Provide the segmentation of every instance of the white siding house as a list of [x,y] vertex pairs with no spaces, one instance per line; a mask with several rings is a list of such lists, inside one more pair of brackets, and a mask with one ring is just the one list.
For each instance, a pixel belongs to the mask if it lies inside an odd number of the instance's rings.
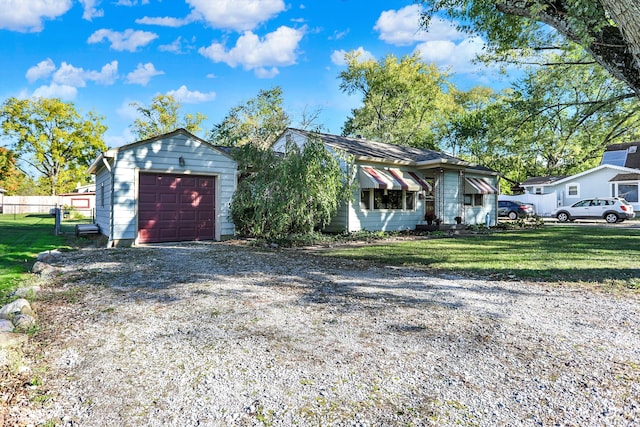
[[325,230],[332,232],[350,232],[362,230],[377,231],[395,231],[412,230],[425,223],[426,217],[435,218],[443,225],[454,225],[459,221],[463,224],[484,224],[488,218],[490,226],[496,223],[498,186],[497,181],[497,172],[436,151],[388,144],[357,138],[352,138],[288,128],[277,140],[272,149],[283,152],[288,142],[302,147],[310,138],[319,138],[329,150],[342,152],[353,157],[353,165],[350,174],[357,183],[352,200],[340,208],[332,222]]
[[[551,177],[555,179],[533,178],[521,183],[528,195],[542,196],[551,194],[555,195],[556,206],[567,206],[586,198],[609,197],[622,197],[632,204],[635,210],[640,210],[640,204],[638,198],[638,188],[640,184],[640,170],[626,167],[607,164],[602,165],[574,175],[563,177]],[[543,216],[548,216],[552,212],[547,211],[538,213]]]
[[110,246],[152,242],[196,240],[220,240],[234,235],[234,225],[228,218],[230,202],[236,187],[237,164],[228,154],[185,130],[179,129],[173,132],[113,149],[101,154],[90,167],[90,172],[96,176],[96,222],[102,233],[108,237]]

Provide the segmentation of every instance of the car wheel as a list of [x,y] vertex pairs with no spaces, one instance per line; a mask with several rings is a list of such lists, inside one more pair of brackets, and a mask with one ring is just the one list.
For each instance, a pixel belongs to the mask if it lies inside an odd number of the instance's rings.
[[559,222],[566,222],[570,219],[568,214],[565,212],[561,212],[557,214],[557,218]]
[[508,217],[510,220],[514,220],[517,219],[517,213],[514,211],[512,211],[508,213]]
[[614,223],[618,222],[619,218],[617,214],[613,213],[610,213],[606,214],[604,219],[605,219],[607,223]]

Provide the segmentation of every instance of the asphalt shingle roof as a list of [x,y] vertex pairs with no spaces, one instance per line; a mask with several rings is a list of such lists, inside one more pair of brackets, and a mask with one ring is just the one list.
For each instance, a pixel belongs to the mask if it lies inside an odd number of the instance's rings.
[[433,150],[391,144],[359,138],[355,138],[302,130],[291,128],[289,129],[308,138],[320,137],[324,143],[331,146],[342,150],[357,157],[375,158],[385,160],[408,162],[414,162],[416,163],[435,160],[442,160],[450,162],[459,163],[464,161],[458,158]]

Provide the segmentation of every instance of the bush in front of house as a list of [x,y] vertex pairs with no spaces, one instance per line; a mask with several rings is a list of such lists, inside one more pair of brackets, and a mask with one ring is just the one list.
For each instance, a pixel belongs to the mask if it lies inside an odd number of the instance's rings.
[[285,153],[278,153],[249,144],[237,148],[233,154],[238,163],[240,178],[237,190],[233,196],[230,214],[238,233],[243,236],[276,239],[293,234],[307,234],[323,228],[331,221],[341,203],[345,202],[352,197],[352,189],[347,171],[351,168],[341,168],[341,161],[346,161],[334,153],[330,153],[319,140],[311,139],[301,148],[291,142],[286,143]]

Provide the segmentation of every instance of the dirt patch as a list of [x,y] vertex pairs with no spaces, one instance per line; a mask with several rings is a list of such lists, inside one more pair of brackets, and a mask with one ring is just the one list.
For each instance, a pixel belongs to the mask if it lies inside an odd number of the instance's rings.
[[492,425],[536,424],[623,425],[640,418],[640,343],[638,297],[597,294],[581,289],[561,289],[533,283],[484,281],[454,276],[432,276],[424,271],[325,258],[303,250],[261,250],[233,243],[156,245],[129,249],[87,250],[65,254],[58,264],[60,275],[52,278],[41,298],[33,303],[43,323],[26,358],[39,379],[25,388],[29,396],[5,415],[10,424],[110,425],[436,425],[451,424]]

